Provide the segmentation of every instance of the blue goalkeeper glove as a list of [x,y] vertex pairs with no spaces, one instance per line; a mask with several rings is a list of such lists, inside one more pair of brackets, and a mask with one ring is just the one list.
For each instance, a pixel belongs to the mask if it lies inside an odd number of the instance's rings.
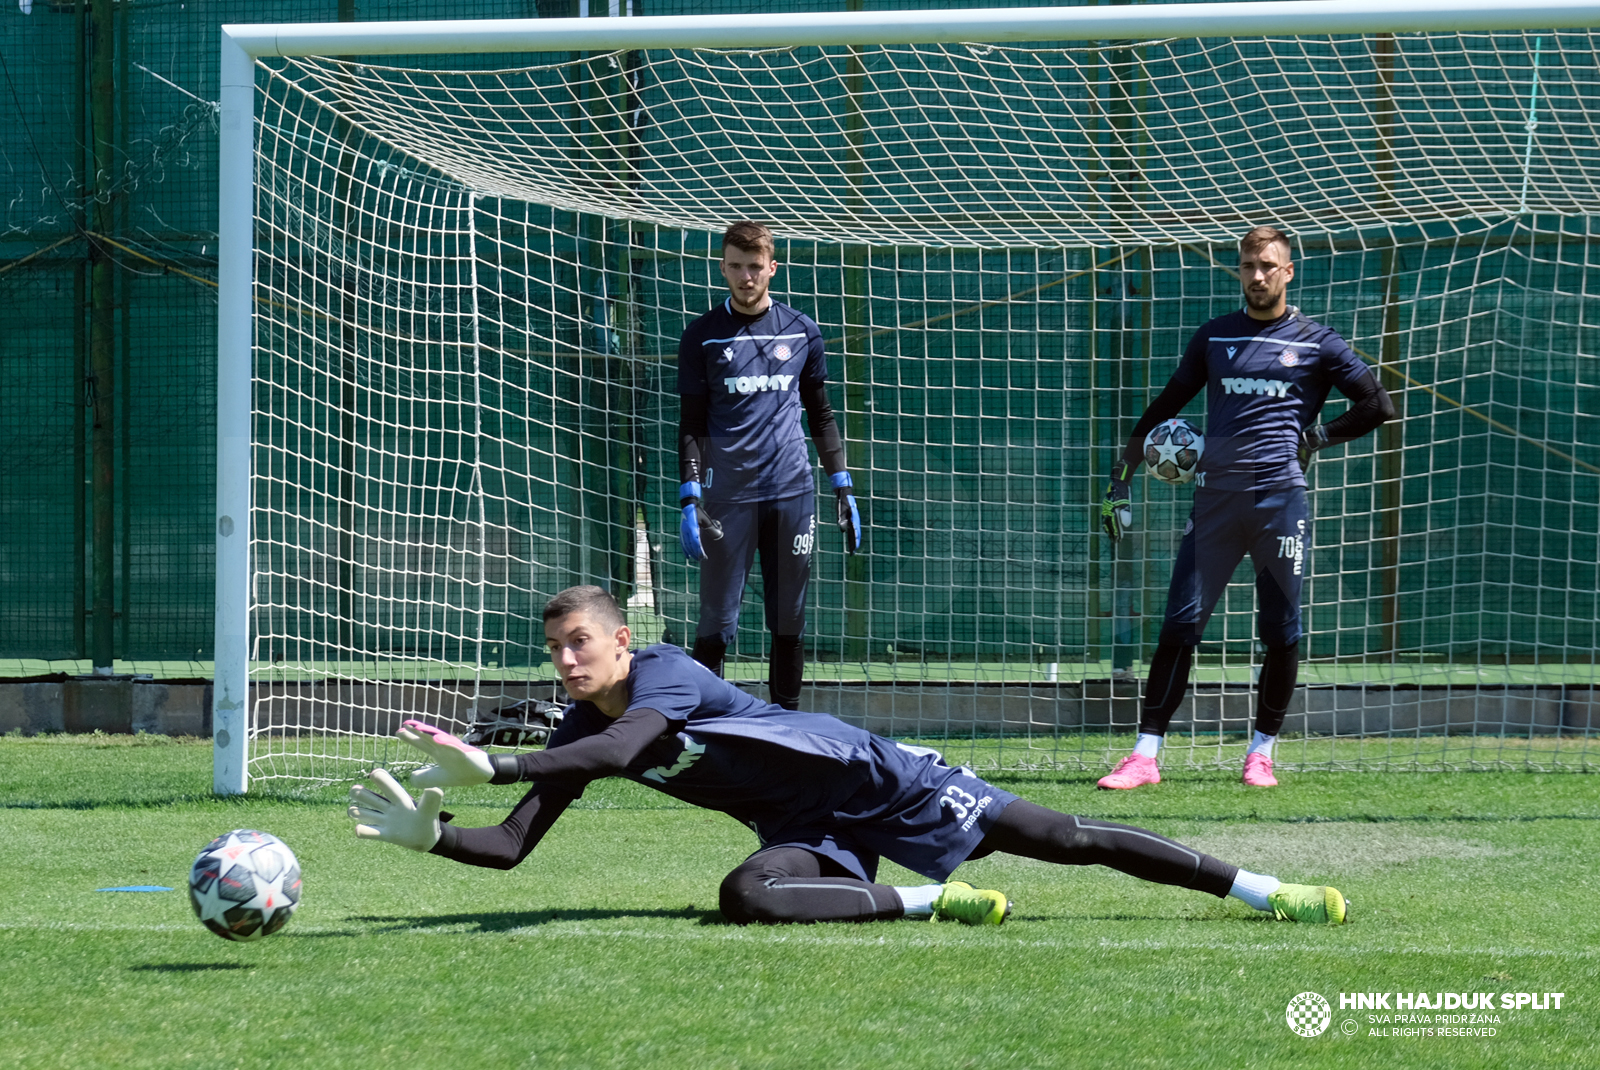
[[680,526],[680,542],[686,558],[693,561],[702,561],[708,558],[702,542],[702,528],[706,537],[713,541],[720,540],[723,536],[722,525],[705,514],[701,501],[701,484],[691,481],[681,484],[679,489],[682,518]]
[[682,513],[680,528],[680,543],[686,558],[692,561],[701,561],[707,558],[700,538],[699,509],[701,502],[701,485],[692,481],[681,484],[679,490]]
[[1101,505],[1101,524],[1113,543],[1118,542],[1132,525],[1130,476],[1132,468],[1124,461],[1119,460],[1114,468],[1112,477]]
[[853,486],[851,477],[847,471],[841,471],[833,474],[830,478],[836,494],[837,514],[837,523],[843,535],[846,554],[853,555],[857,553],[861,542],[861,524],[859,512],[855,498],[849,491]]

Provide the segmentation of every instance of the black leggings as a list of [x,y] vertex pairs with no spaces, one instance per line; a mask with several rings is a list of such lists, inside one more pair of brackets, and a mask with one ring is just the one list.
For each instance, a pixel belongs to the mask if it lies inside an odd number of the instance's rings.
[[[798,710],[804,670],[803,638],[798,635],[775,635],[772,638],[769,662],[769,702],[789,710]],[[722,677],[727,644],[718,636],[696,636],[691,657],[718,675]]]
[[[1188,689],[1194,647],[1171,642],[1160,642],[1152,658],[1142,706],[1138,732],[1164,736]],[[1299,641],[1284,647],[1268,648],[1263,657],[1257,688],[1256,729],[1264,735],[1275,736],[1281,731],[1297,682],[1299,659]]]
[[757,852],[727,876],[720,887],[720,908],[725,917],[736,924],[890,920],[904,915],[903,903],[893,887],[866,882],[854,877],[837,862],[800,847],[780,846]]
[[[1009,803],[970,859],[999,852],[1068,865],[1103,865],[1149,881],[1185,887],[1223,897],[1230,891],[1238,868],[1140,828],[1070,816],[1021,799]],[[722,913],[735,924],[889,920],[904,915],[903,903],[892,887],[859,880],[835,862],[801,847],[776,847],[756,853],[728,875],[720,888]]]

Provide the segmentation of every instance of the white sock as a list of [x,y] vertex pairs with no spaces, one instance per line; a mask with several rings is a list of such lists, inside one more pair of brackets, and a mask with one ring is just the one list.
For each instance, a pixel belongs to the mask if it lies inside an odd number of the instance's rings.
[[1275,735],[1271,736],[1265,735],[1259,731],[1255,731],[1250,745],[1246,754],[1262,753],[1270,760],[1273,756],[1273,749],[1276,739]]
[[1134,754],[1151,758],[1156,758],[1163,743],[1163,736],[1151,733],[1140,732],[1137,736],[1136,745],[1134,749]]
[[1272,876],[1256,874],[1240,869],[1237,874],[1228,895],[1244,902],[1255,910],[1266,911],[1271,909],[1267,897],[1281,886],[1281,881]]
[[906,916],[932,916],[934,909],[934,903],[941,893],[944,885],[930,885],[911,887],[895,886],[895,890],[901,899]]

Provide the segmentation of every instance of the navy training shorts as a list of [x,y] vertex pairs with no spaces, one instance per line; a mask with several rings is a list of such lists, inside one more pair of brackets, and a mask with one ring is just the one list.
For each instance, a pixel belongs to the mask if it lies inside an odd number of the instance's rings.
[[736,636],[744,587],[755,553],[760,552],[764,611],[768,628],[774,635],[799,636],[804,632],[808,583],[816,537],[815,493],[806,493],[792,498],[746,503],[707,504],[708,514],[722,525],[722,540],[701,539],[708,558],[701,563],[700,612],[696,637],[719,636],[724,644],[731,646]]
[[948,766],[936,751],[874,738],[875,761],[868,780],[829,822],[756,830],[763,850],[785,846],[799,847],[833,860],[864,881],[875,882],[879,859],[886,859],[936,882],[942,882],[978,847],[1002,811],[1018,796],[982,781],[970,768]]
[[1161,641],[1190,646],[1198,645],[1207,623],[1241,559],[1248,553],[1256,571],[1258,635],[1267,648],[1282,649],[1301,639],[1301,603],[1302,582],[1310,566],[1311,534],[1307,499],[1304,487],[1289,486],[1260,490],[1231,491],[1197,488],[1193,508],[1174,563]]

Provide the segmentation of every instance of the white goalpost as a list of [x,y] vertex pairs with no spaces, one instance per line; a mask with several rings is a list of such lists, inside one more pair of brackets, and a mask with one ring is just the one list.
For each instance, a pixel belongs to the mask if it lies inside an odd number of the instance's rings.
[[[1147,479],[1136,487],[1137,535],[1114,549],[1092,523],[1111,458],[1197,326],[1239,303],[1229,260],[1238,233],[1267,221],[1293,235],[1299,272],[1291,300],[1340,331],[1378,370],[1405,418],[1315,465],[1305,668],[1278,759],[1288,767],[1595,768],[1600,717],[1600,232],[1600,99],[1595,0],[1295,0],[1288,2],[663,17],[222,26],[214,791],[241,794],[254,779],[351,779],[382,760],[399,719],[417,715],[462,731],[477,714],[552,694],[537,616],[543,600],[571,582],[600,582],[619,594],[642,641],[692,637],[696,577],[676,553],[676,335],[718,298],[717,239],[726,222],[759,217],[779,235],[782,296],[820,322],[866,525],[866,553],[846,560],[822,533],[808,625],[807,702],[891,735],[939,741],[973,765],[1099,767],[1130,729],[1188,498]],[[1241,573],[1208,632],[1167,761],[1235,759],[1257,659],[1251,592]],[[750,592],[731,676],[761,659],[759,592]]]

